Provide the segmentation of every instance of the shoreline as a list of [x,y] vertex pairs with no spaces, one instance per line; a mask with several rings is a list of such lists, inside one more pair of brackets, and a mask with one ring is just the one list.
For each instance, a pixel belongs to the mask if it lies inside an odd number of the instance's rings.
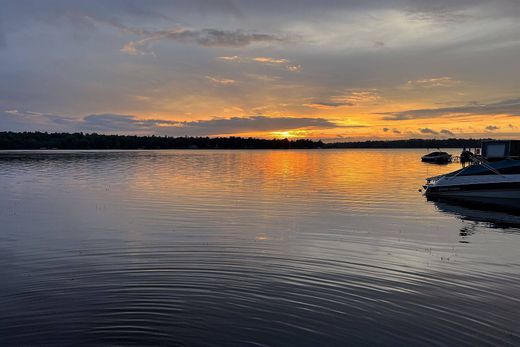
[[267,139],[248,137],[173,137],[163,136],[109,135],[93,133],[56,133],[34,132],[0,132],[0,150],[155,150],[178,149],[206,150],[239,149],[255,150],[292,149],[411,149],[462,148],[481,148],[481,142],[493,139],[424,139],[420,138],[399,140],[372,140],[364,141],[332,142],[328,143],[321,140],[305,139]]

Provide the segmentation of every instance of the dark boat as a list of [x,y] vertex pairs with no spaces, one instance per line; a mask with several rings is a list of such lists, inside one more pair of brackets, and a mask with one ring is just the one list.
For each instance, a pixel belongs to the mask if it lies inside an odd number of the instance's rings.
[[422,156],[421,160],[424,162],[440,164],[444,164],[448,163],[452,161],[452,155],[446,152],[438,151],[436,152],[432,152]]

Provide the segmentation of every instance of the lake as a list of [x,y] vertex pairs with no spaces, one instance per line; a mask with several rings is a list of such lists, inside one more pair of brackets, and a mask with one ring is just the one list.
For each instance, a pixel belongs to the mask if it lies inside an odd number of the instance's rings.
[[114,344],[196,346],[476,345],[520,345],[520,216],[500,211],[489,212],[442,202],[429,202],[419,191],[425,178],[460,168],[459,164],[440,166],[419,162],[426,150],[234,150],[226,151],[170,150],[162,151],[0,151],[0,345],[42,345]]

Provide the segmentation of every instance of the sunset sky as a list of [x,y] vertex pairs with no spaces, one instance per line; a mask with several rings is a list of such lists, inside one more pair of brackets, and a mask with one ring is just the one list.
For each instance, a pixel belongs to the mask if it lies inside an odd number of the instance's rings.
[[236,135],[265,137],[316,138],[332,141],[375,139],[473,137],[520,138],[520,0],[343,0],[253,1],[225,0],[136,1],[129,0],[45,1],[3,0],[0,12],[0,130],[80,131],[101,133],[214,136]]

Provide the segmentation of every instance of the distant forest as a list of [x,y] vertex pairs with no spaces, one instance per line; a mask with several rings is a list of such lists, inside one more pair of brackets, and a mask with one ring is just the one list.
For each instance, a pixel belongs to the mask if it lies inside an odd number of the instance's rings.
[[234,137],[172,137],[150,136],[112,135],[74,133],[19,132],[18,132],[0,132],[0,149],[302,149],[325,148],[458,148],[475,148],[480,146],[482,140],[476,139],[418,139],[383,141],[344,142],[336,143],[325,143],[318,141],[300,139],[296,140],[282,139],[265,139]]
[[323,147],[324,143],[320,141],[316,141],[300,139],[296,140],[280,139],[264,139],[233,137],[218,137],[214,138],[204,137],[172,137],[150,136],[112,135],[73,133],[16,132],[0,132],[0,149],[307,149]]
[[407,139],[405,140],[375,141],[349,142],[342,142],[327,144],[326,146],[330,148],[428,148],[432,149],[439,148],[480,148],[482,141],[492,139]]

